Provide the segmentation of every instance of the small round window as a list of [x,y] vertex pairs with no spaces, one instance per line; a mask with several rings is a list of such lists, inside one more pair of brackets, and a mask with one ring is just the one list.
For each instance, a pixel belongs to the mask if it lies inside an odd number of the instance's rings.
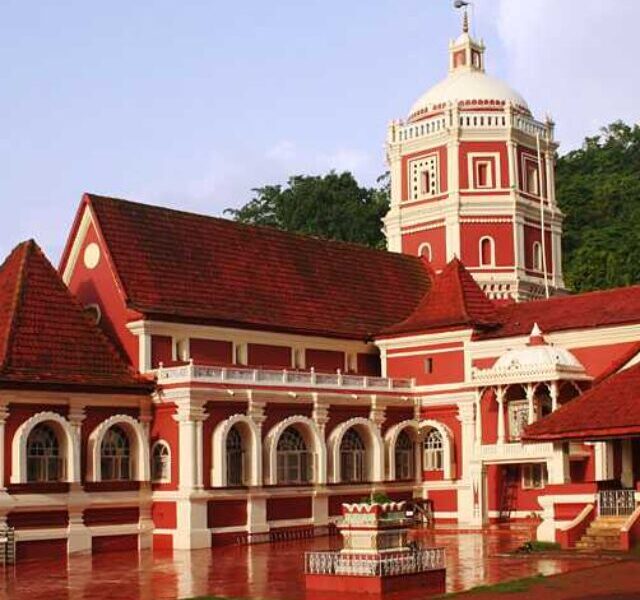
[[93,242],[86,246],[84,253],[84,263],[87,269],[94,269],[98,264],[100,260],[101,254],[100,248],[98,244]]

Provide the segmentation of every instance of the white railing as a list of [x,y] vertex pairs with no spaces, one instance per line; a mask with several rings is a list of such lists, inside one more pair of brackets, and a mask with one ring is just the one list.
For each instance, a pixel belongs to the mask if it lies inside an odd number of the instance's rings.
[[515,128],[520,130],[530,135],[534,135],[539,134],[541,138],[544,138],[547,132],[546,125],[529,117],[517,116],[514,119]]
[[305,552],[305,574],[331,575],[364,576],[376,577],[409,574],[445,569],[445,548],[430,548],[426,549],[419,549],[411,552],[386,555],[350,555],[337,552]]
[[202,366],[191,363],[169,367],[160,366],[155,372],[159,384],[169,384],[193,382],[212,383],[250,384],[298,387],[314,387],[352,389],[409,391],[414,385],[414,380],[405,378],[399,379],[370,376],[363,376],[338,373],[317,373],[312,369],[308,371],[272,370],[235,367]]
[[553,453],[553,444],[549,442],[525,444],[517,443],[511,443],[484,445],[481,446],[481,457],[485,459],[529,459],[536,458],[540,459],[549,458]]
[[635,490],[631,489],[618,489],[616,490],[603,490],[598,492],[598,512],[599,516],[629,516],[636,510]]

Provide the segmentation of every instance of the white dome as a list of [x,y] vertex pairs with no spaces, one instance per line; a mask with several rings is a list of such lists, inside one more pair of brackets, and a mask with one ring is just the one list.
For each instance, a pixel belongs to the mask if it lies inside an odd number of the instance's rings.
[[523,370],[551,368],[561,368],[584,371],[584,367],[571,352],[562,347],[540,344],[542,345],[531,345],[515,349],[511,349],[502,354],[493,367],[494,370]]
[[528,105],[522,96],[502,81],[483,72],[471,70],[461,70],[453,73],[430,89],[417,100],[411,108],[410,115],[429,110],[435,105],[450,102],[458,102],[468,100],[510,102],[528,110]]

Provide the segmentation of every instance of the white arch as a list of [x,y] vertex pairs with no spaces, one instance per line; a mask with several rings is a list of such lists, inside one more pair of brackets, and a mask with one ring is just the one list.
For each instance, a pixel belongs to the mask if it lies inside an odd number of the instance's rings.
[[453,448],[453,437],[449,428],[444,424],[434,420],[426,419],[420,421],[419,427],[421,432],[425,429],[435,429],[441,434],[443,443],[443,479],[450,480],[455,477],[455,466]]
[[[401,432],[406,429],[410,429],[412,438],[414,442],[418,442],[420,423],[415,419],[403,421],[394,425],[388,429],[384,437],[385,451],[387,459],[387,479],[391,481],[396,480],[396,465],[395,454],[397,439]],[[417,447],[416,452],[416,457],[414,457],[414,465],[420,464],[417,453],[419,449]]]
[[213,434],[212,443],[212,458],[211,481],[213,487],[227,487],[227,458],[226,445],[229,432],[237,424],[243,443],[247,445],[247,452],[250,459],[248,484],[252,486],[259,486],[262,482],[261,438],[259,429],[255,422],[247,416],[242,414],[235,414],[218,424]]
[[428,242],[424,242],[419,245],[418,250],[418,257],[425,256],[430,263],[433,259],[432,248],[431,244]]
[[43,423],[52,423],[57,434],[62,454],[66,460],[67,470],[65,481],[80,482],[80,444],[78,436],[69,422],[63,417],[57,413],[49,411],[44,411],[34,415],[21,424],[15,432],[12,443],[12,462],[11,483],[27,483],[27,450],[26,446],[29,435],[36,426]]
[[532,250],[532,268],[537,271],[542,271],[543,266],[542,247],[541,243],[534,240]]
[[156,448],[161,445],[167,448],[169,460],[169,478],[165,479],[157,480],[153,479],[153,464],[150,465],[150,475],[153,483],[170,483],[172,479],[172,465],[173,455],[172,451],[171,446],[167,440],[161,438],[155,441],[151,447],[150,455],[150,459],[151,463],[153,462]]
[[264,441],[265,476],[268,484],[277,485],[277,447],[280,436],[291,425],[301,425],[300,431],[308,447],[312,447],[315,453],[314,468],[314,483],[321,484],[326,484],[327,460],[327,453],[323,438],[315,422],[310,418],[300,415],[296,415],[287,418],[275,425],[267,435]]
[[133,448],[132,457],[133,475],[132,479],[139,481],[150,481],[150,467],[149,446],[146,433],[140,422],[129,415],[119,414],[111,417],[100,423],[90,434],[88,441],[87,480],[97,482],[102,481],[100,453],[104,437],[110,428],[115,425],[121,426],[129,436],[129,440]]
[[342,440],[346,432],[353,427],[365,432],[365,442],[367,449],[369,472],[369,479],[376,482],[383,481],[384,477],[384,444],[378,427],[370,420],[363,417],[355,417],[344,422],[339,425],[333,430],[328,439],[328,443],[329,469],[331,473],[331,483],[337,483],[341,482],[341,470],[340,449]]
[[[489,236],[484,236],[479,239],[479,266],[495,266],[495,241],[493,237]],[[486,263],[483,259],[483,244],[485,241],[489,241],[490,253],[490,262]]]

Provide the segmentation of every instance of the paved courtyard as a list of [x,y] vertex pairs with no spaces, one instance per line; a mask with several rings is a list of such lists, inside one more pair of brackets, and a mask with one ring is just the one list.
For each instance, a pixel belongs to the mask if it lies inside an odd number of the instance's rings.
[[[304,588],[302,568],[303,551],[327,549],[339,545],[338,538],[318,538],[280,543],[175,553],[171,555],[148,552],[103,554],[102,555],[27,561],[9,569],[0,580],[0,597],[15,600],[152,600],[185,598],[208,594],[232,597],[272,600],[309,600]],[[578,556],[557,558],[502,556],[531,537],[527,531],[492,531],[467,533],[450,530],[420,533],[424,541],[447,547],[447,591],[460,591],[481,584],[489,584],[539,574],[550,575],[604,564],[602,559]],[[414,592],[393,594],[392,600],[409,600],[422,597]],[[335,594],[330,594],[326,600],[335,600]]]

